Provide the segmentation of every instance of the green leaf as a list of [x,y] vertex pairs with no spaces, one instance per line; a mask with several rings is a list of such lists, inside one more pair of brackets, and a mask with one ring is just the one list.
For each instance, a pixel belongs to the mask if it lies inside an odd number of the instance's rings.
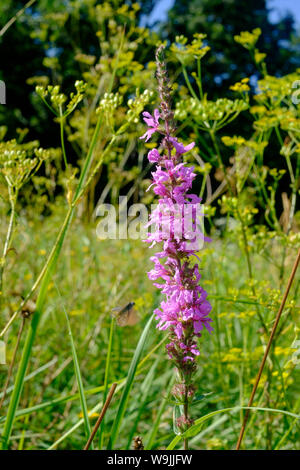
[[267,408],[253,407],[233,407],[231,408],[227,408],[215,411],[208,414],[202,417],[195,421],[195,424],[191,427],[185,432],[180,435],[175,437],[168,446],[166,450],[173,450],[178,443],[179,443],[181,439],[195,436],[201,429],[204,422],[218,414],[229,412],[236,412],[242,409],[249,409],[253,411],[264,411],[277,413],[281,413],[294,418],[300,419],[300,416],[290,412],[283,410]]
[[[68,315],[65,308],[62,303],[62,307],[64,311],[67,323],[68,333],[70,338],[71,348],[73,360],[76,379],[79,392],[81,408],[84,420],[84,424],[86,439],[88,439],[91,433],[91,429],[88,414],[88,410],[86,402],[83,383],[75,345],[70,323]],[[57,286],[55,286],[61,298],[62,299],[60,292]],[[92,450],[94,447],[92,441],[91,446]]]

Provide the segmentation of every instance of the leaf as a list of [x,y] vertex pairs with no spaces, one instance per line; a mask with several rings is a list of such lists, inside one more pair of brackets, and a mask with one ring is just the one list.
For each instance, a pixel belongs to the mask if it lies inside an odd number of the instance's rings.
[[[66,319],[69,337],[70,337],[71,348],[73,360],[76,379],[79,392],[81,408],[84,420],[84,423],[86,439],[88,439],[91,433],[91,429],[89,420],[87,404],[86,403],[85,395],[82,378],[75,345],[70,323],[68,315],[65,308],[62,303],[62,307],[64,311]],[[56,287],[58,292],[62,301],[62,298],[60,292],[57,286]],[[93,443],[92,441],[91,446],[93,450]]]
[[178,443],[179,443],[181,439],[195,436],[200,430],[204,422],[209,419],[216,415],[223,413],[230,412],[236,412],[242,409],[249,409],[253,411],[265,411],[270,412],[281,413],[295,418],[300,419],[300,416],[290,412],[283,410],[267,408],[253,407],[233,407],[214,411],[202,417],[195,421],[195,424],[186,431],[179,436],[177,436],[173,439],[169,445],[166,450],[173,450]]

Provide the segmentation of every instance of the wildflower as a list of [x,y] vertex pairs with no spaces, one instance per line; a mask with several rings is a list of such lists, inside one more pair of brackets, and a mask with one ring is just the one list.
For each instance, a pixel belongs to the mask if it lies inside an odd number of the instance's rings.
[[157,163],[159,161],[160,157],[160,155],[156,148],[152,149],[148,154],[148,160],[152,163],[156,162]]
[[[161,113],[156,109],[153,117],[148,113],[143,113],[144,119],[149,128],[142,138],[146,138],[146,142],[157,130],[163,135],[162,145],[163,151],[161,155],[156,149],[152,149],[148,155],[149,162],[158,164],[152,175],[153,181],[148,189],[153,188],[154,193],[159,196],[158,205],[151,215],[148,225],[154,228],[145,241],[154,246],[161,243],[163,249],[150,258],[154,265],[147,275],[161,291],[165,298],[154,312],[158,323],[157,327],[162,330],[168,330],[170,341],[166,347],[169,358],[175,363],[180,382],[175,385],[173,391],[175,398],[183,393],[182,401],[187,404],[195,394],[195,388],[191,381],[197,367],[194,359],[200,354],[196,341],[205,327],[211,333],[211,319],[209,315],[211,308],[206,292],[199,284],[201,277],[198,264],[192,264],[192,256],[199,257],[195,254],[198,250],[189,242],[204,237],[196,224],[196,206],[202,200],[197,196],[189,192],[196,176],[192,168],[188,167],[181,160],[181,155],[191,150],[195,146],[194,142],[184,146],[174,135],[175,127],[173,121],[173,114],[170,106],[171,100],[166,68],[162,59],[162,47],[157,50],[157,75],[159,88]],[[178,418],[177,424],[182,430],[188,428],[193,422],[188,416],[186,405],[185,415]],[[158,130],[158,121],[160,117],[164,123]]]
[[184,384],[175,384],[173,387],[172,392],[173,396],[181,403],[184,399],[186,395],[190,402],[191,401],[193,400],[196,390],[196,386],[191,385],[187,388]]
[[173,145],[176,150],[176,152],[180,155],[185,153],[192,149],[195,145],[195,143],[193,142],[185,147],[184,146],[183,144],[178,142],[177,138],[171,137],[169,137],[169,140]]

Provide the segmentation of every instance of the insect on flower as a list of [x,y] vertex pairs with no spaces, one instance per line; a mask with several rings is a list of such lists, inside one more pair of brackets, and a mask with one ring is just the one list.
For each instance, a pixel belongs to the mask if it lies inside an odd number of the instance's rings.
[[127,326],[132,326],[138,323],[139,319],[140,319],[135,309],[134,308],[135,303],[134,302],[130,302],[123,307],[117,307],[112,309],[112,314],[114,318],[116,318],[117,325],[122,327]]

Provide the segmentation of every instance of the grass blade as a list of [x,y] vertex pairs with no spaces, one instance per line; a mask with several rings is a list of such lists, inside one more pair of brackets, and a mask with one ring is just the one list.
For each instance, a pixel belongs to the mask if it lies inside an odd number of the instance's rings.
[[195,436],[202,427],[202,424],[209,419],[216,415],[223,413],[240,411],[242,409],[250,409],[253,411],[264,411],[269,412],[280,413],[295,418],[300,419],[300,415],[297,415],[293,413],[283,410],[268,408],[254,407],[248,408],[250,407],[232,407],[230,408],[226,408],[212,412],[202,417],[195,421],[195,424],[191,427],[184,433],[175,437],[168,446],[166,450],[173,450],[180,441],[186,437],[191,437]]
[[[134,420],[130,430],[126,448],[124,450],[130,450],[134,436],[135,433],[142,414],[146,406],[148,400],[148,396],[152,385],[153,385],[154,377],[156,368],[159,361],[159,356],[155,361],[151,367],[142,384],[139,395],[136,400],[134,404],[134,408],[137,409],[136,417]],[[132,415],[129,418],[130,421],[133,421],[130,419]],[[133,412],[134,415],[134,409]]]
[[[58,404],[76,400],[79,399],[79,393],[67,395],[61,395],[54,398],[46,401],[34,406],[22,409],[17,411],[15,416],[19,418],[24,416]],[[147,360],[151,357],[157,349],[157,344],[140,362],[137,368],[137,372],[140,373],[144,370],[144,365]],[[97,394],[104,391],[104,385],[95,387],[89,389],[84,392],[86,396]],[[124,386],[127,377],[120,379],[117,382],[120,387]],[[5,417],[0,417],[0,424],[5,420]],[[28,374],[28,380],[33,374]],[[112,383],[108,385],[111,387]]]
[[[80,399],[81,408],[83,416],[84,421],[84,425],[86,437],[88,439],[91,433],[91,429],[88,414],[88,410],[86,402],[83,383],[75,345],[70,323],[68,315],[65,308],[63,304],[62,305],[65,314],[70,341],[75,373],[78,388]],[[56,287],[58,292],[62,301],[62,298],[60,292],[57,286]],[[94,449],[93,443],[91,443],[91,448]]]
[[[105,369],[104,386],[103,402],[105,403],[107,396],[108,388],[109,372],[110,370],[111,356],[113,341],[113,336],[115,320],[113,316],[111,319],[108,348],[106,359]],[[105,416],[104,416],[101,424],[99,430],[99,449],[101,450],[103,446],[103,437],[105,429]]]

